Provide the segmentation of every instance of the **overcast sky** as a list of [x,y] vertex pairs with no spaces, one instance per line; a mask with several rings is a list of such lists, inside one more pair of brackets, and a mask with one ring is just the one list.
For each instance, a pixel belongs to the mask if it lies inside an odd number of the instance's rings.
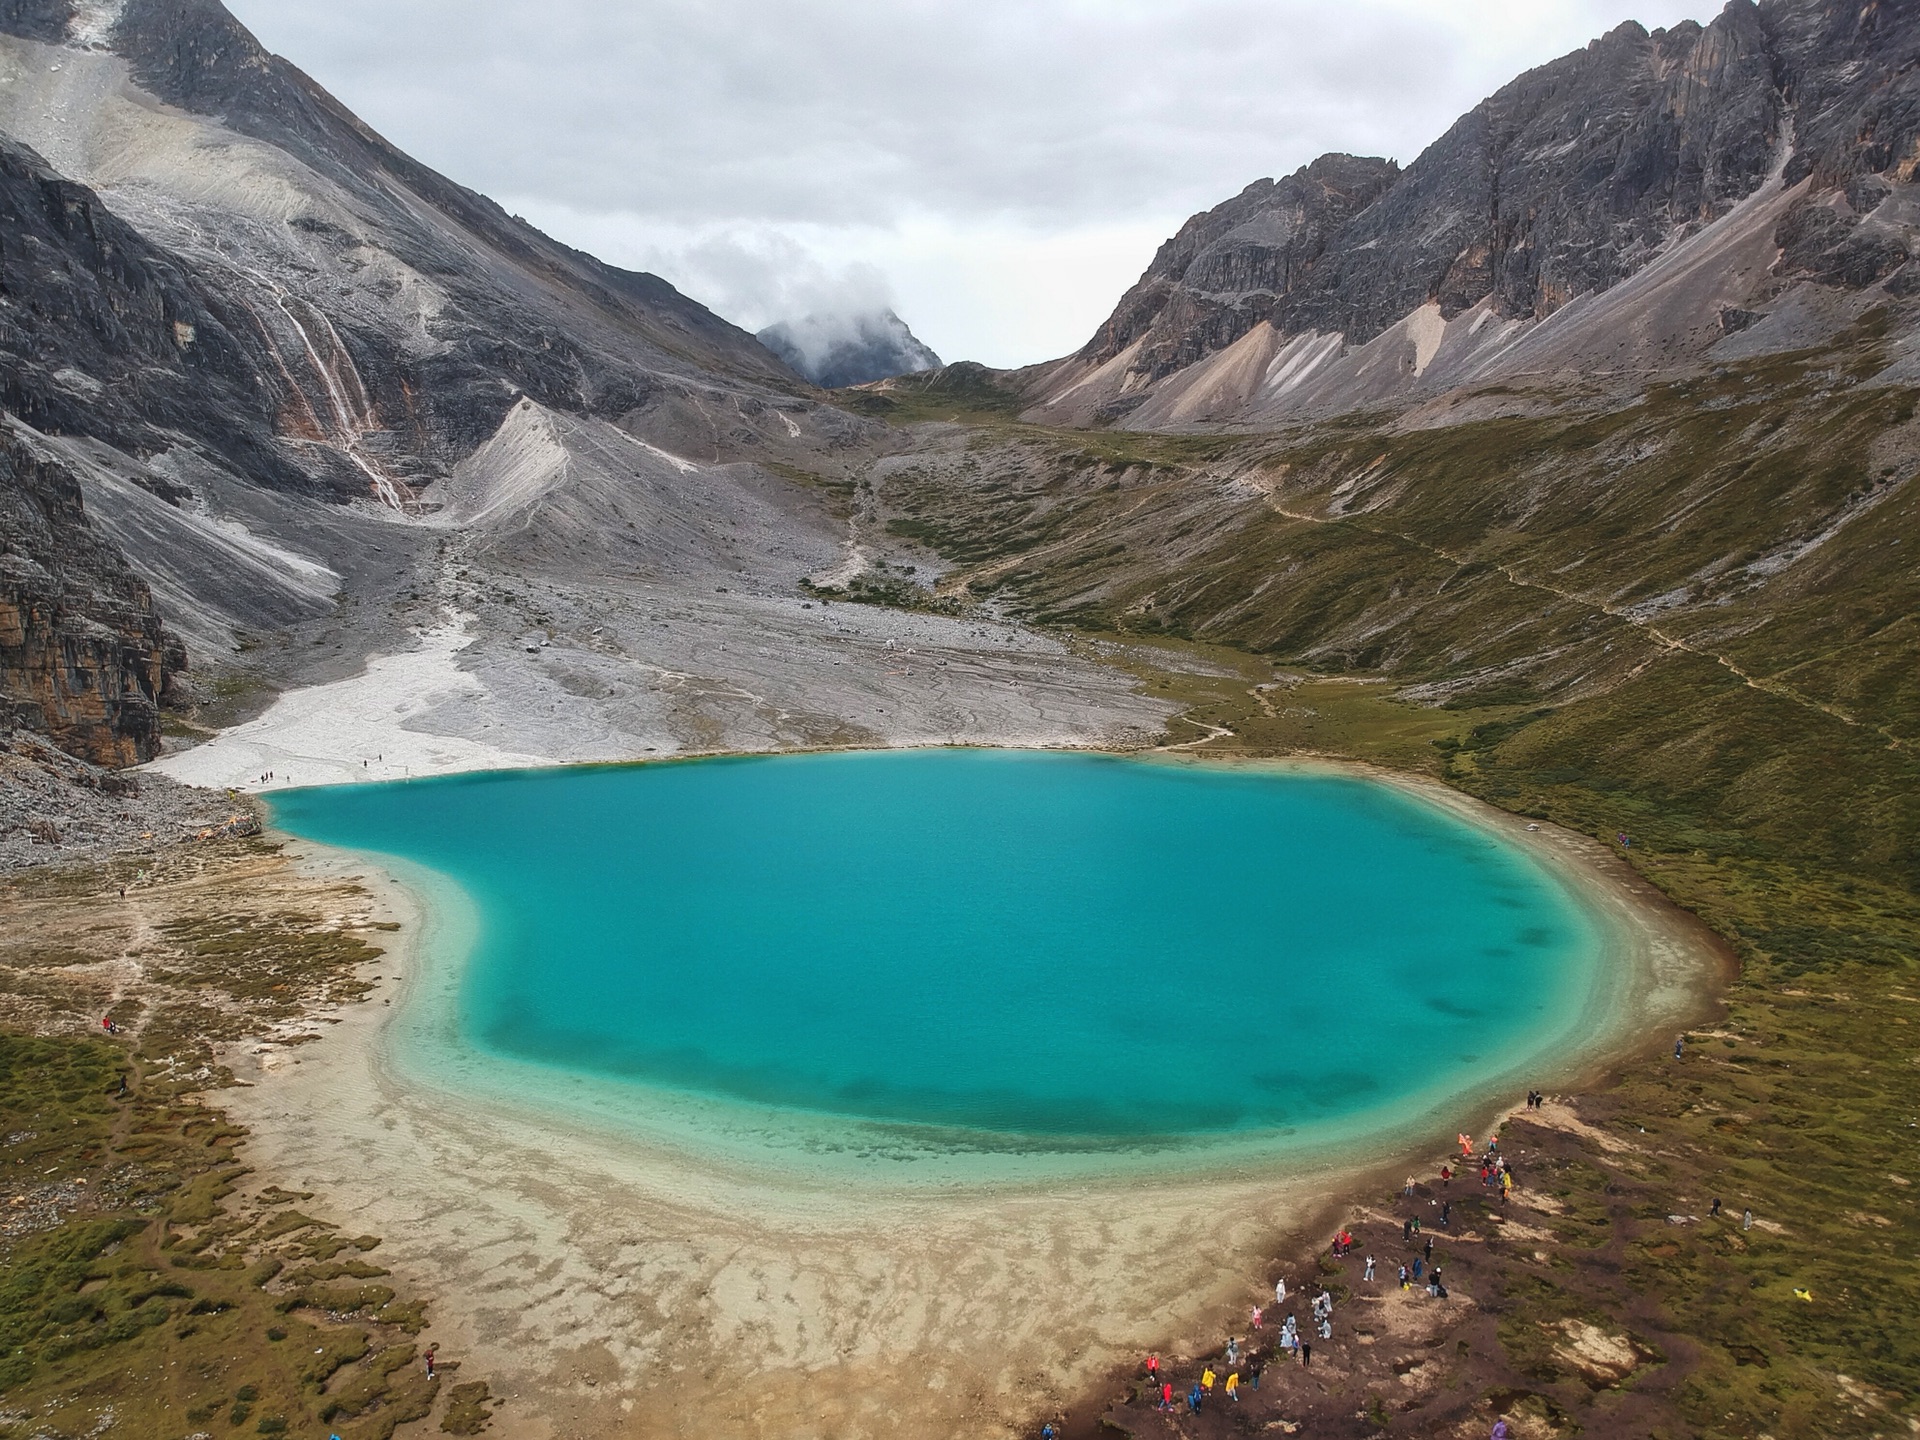
[[748,329],[811,311],[891,304],[942,357],[1016,366],[1079,347],[1181,221],[1262,177],[1286,173],[1330,149],[1411,159],[1467,108],[1514,76],[1632,17],[1651,28],[1714,15],[1721,0],[486,0],[227,0],[266,45],[296,62],[401,148],[563,239],[617,264],[654,271]]

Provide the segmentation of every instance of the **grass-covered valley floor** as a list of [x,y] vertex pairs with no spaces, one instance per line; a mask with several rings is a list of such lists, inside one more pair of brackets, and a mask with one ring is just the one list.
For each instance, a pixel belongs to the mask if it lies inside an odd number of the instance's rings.
[[[1521,1435],[1888,1436],[1920,1429],[1920,1204],[1920,563],[1920,436],[1913,390],[1864,383],[1884,362],[1872,316],[1833,348],[1737,366],[1635,395],[1486,393],[1442,425],[1367,416],[1265,437],[1069,434],[1021,424],[965,395],[967,429],[939,429],[919,465],[896,468],[875,498],[892,527],[952,562],[935,593],[1080,630],[1084,644],[1188,708],[1170,737],[1200,755],[1325,754],[1426,773],[1493,804],[1604,839],[1649,882],[1725,936],[1739,964],[1720,1020],[1673,1063],[1668,1035],[1566,1110],[1572,1125],[1513,1124],[1523,1188],[1510,1219],[1471,1219],[1475,1242],[1442,1241],[1455,1300],[1408,1325],[1393,1285],[1359,1286],[1359,1260],[1321,1262],[1347,1338],[1317,1352],[1312,1376],[1276,1365],[1260,1394],[1179,1422],[1184,1434],[1302,1425],[1301,1434],[1482,1434],[1503,1410]],[[1389,1276],[1404,1256],[1400,1222],[1433,1198],[1424,1188],[1412,1208],[1382,1194],[1354,1228]],[[1155,1434],[1175,1428],[1120,1381],[1070,1422]],[[1175,1366],[1189,1382],[1209,1356]],[[1275,1266],[1305,1277],[1301,1253]]]
[[[1412,706],[1381,684],[1310,678],[1220,649],[1093,641],[1192,706],[1194,753],[1254,757],[1307,751],[1425,772],[1515,810],[1608,838],[1624,828],[1634,841],[1618,858],[1727,937],[1740,963],[1718,1020],[1694,1032],[1679,1063],[1665,1034],[1603,1081],[1536,1118],[1523,1113],[1501,1132],[1522,1184],[1506,1211],[1483,1195],[1474,1176],[1442,1188],[1436,1177],[1450,1150],[1440,1135],[1413,1201],[1383,1190],[1344,1214],[1360,1243],[1356,1256],[1335,1262],[1315,1234],[1249,1281],[1249,1304],[1277,1274],[1325,1283],[1338,1298],[1336,1341],[1316,1347],[1311,1372],[1274,1362],[1259,1393],[1182,1421],[1180,1434],[1228,1434],[1282,1420],[1313,1436],[1484,1435],[1501,1412],[1521,1436],[1892,1436],[1914,1421],[1920,1349],[1905,1318],[1920,1299],[1920,1217],[1913,1182],[1920,1177],[1920,902],[1902,886],[1751,847],[1735,855],[1682,847],[1645,824],[1645,799],[1582,788],[1558,771],[1522,770],[1490,741],[1515,732],[1510,713]],[[1078,1434],[1101,1419],[1141,1435],[1172,1433],[1135,1378],[1116,1377],[1115,1388],[1069,1419]],[[1392,1271],[1420,1249],[1402,1242],[1403,1219],[1418,1215],[1435,1243],[1453,1298],[1399,1295]],[[1217,1352],[1174,1364],[1180,1394],[1208,1361],[1224,1375]],[[1455,1200],[1454,1225],[1434,1230],[1434,1203]],[[1366,1253],[1380,1261],[1381,1283],[1359,1283]],[[1222,1317],[1222,1332],[1246,1336],[1245,1317]]]
[[244,1132],[218,1113],[218,1090],[232,1079],[217,1061],[217,1047],[237,1042],[294,1048],[317,1037],[328,1009],[366,996],[381,952],[365,894],[349,883],[304,881],[274,846],[254,838],[167,845],[98,864],[30,870],[0,888],[0,1346],[0,1437],[338,1434],[347,1440],[392,1436],[398,1426],[479,1434],[489,1415],[486,1383],[462,1378],[452,1356],[426,1374],[426,1306],[379,1265],[379,1236],[347,1234],[305,1208],[313,1196],[287,1192],[248,1174]]

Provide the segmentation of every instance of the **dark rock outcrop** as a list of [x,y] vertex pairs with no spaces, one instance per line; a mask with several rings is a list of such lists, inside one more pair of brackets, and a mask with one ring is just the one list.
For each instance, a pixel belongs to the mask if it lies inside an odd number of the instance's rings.
[[136,456],[149,456],[187,438],[263,484],[290,489],[309,482],[274,441],[274,415],[287,399],[280,377],[257,354],[259,337],[231,328],[220,302],[174,260],[113,214],[92,190],[55,174],[36,153],[0,135],[0,406],[43,432],[92,436]]
[[1269,319],[1324,253],[1330,239],[1383,194],[1399,176],[1399,166],[1384,160],[1329,154],[1280,181],[1260,179],[1227,203],[1192,218],[1161,248],[1140,281],[1127,294],[1081,355],[1096,361],[1108,360],[1144,337],[1146,342],[1130,369],[1155,380],[1233,342],[1258,323]]
[[160,705],[174,676],[186,666],[184,649],[165,633],[147,586],[135,576],[118,550],[89,524],[75,476],[15,434],[0,434],[0,728],[19,726],[45,734],[67,751],[99,765],[117,767],[154,757],[160,738]]
[[905,322],[891,310],[856,316],[810,316],[798,321],[778,323],[758,332],[758,340],[800,375],[825,388],[840,388],[938,368],[942,363],[938,355],[915,336]]

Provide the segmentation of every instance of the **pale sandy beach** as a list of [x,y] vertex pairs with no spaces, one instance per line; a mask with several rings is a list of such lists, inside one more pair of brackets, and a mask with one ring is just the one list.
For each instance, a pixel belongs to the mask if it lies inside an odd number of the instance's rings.
[[[1322,1230],[1366,1183],[1442,1149],[1456,1126],[1481,1132],[1511,1105],[1508,1093],[1470,1095],[1339,1157],[1239,1165],[1183,1178],[1094,1174],[1046,1184],[912,1186],[889,1182],[883,1167],[864,1185],[817,1174],[746,1169],[418,1082],[394,1051],[395,1017],[443,954],[447,916],[363,858],[295,842],[303,869],[361,875],[400,929],[374,996],[299,1050],[253,1049],[232,1059],[247,1088],[225,1099],[253,1135],[248,1152],[260,1182],[313,1191],[330,1216],[386,1237],[382,1261],[436,1299],[431,1339],[468,1358],[507,1399],[497,1424],[502,1435],[822,1436],[1012,1434],[1023,1422],[1078,1400],[1095,1380],[1149,1346],[1178,1353],[1216,1344],[1270,1285],[1263,1263],[1293,1233]],[[1696,1014],[1720,961],[1698,925],[1627,882],[1594,842],[1504,816],[1430,783],[1384,776],[1516,841],[1576,886],[1612,932],[1619,983],[1594,1012],[1591,1039],[1523,1082],[1562,1086]]]

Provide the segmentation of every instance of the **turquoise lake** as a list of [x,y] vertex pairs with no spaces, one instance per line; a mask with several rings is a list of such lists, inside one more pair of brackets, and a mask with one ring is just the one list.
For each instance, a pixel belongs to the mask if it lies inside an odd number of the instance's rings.
[[662,1093],[863,1121],[1098,1142],[1309,1132],[1500,1076],[1571,1041],[1596,990],[1605,946],[1600,924],[1565,883],[1515,845],[1388,784],[1338,774],[1146,761],[1086,754],[952,749],[747,758],[481,774],[278,793],[271,802],[281,828],[325,844],[401,857],[457,884],[471,908],[474,933],[451,990],[454,1040],[469,1053],[626,1093],[637,1114]]

